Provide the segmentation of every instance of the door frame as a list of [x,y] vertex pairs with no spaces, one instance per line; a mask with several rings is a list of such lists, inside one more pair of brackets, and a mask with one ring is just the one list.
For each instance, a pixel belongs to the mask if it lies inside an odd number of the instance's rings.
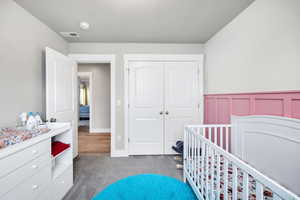
[[124,54],[123,58],[124,60],[124,124],[125,152],[127,152],[127,157],[129,154],[129,73],[130,69],[129,66],[129,62],[135,61],[139,61],[143,62],[147,61],[154,62],[194,62],[198,63],[198,74],[199,86],[198,84],[199,92],[199,107],[201,118],[199,123],[203,123],[204,115],[204,100],[203,102],[204,89],[203,84],[204,86],[204,55],[202,54]]
[[83,64],[102,63],[109,63],[110,65],[110,72],[111,78],[110,76],[111,82],[111,111],[111,125],[110,129],[111,133],[111,157],[118,155],[118,152],[115,145],[116,143],[116,131],[115,133],[116,127],[116,77],[115,79],[116,73],[116,56],[113,54],[69,54],[69,57],[73,59],[79,64]]

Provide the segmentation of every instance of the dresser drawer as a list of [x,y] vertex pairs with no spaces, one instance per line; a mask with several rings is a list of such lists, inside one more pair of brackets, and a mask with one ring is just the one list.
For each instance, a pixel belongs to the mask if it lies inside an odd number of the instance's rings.
[[51,147],[51,143],[50,138],[39,143],[24,149],[6,157],[0,160],[0,178],[1,178],[7,175],[11,172],[22,166],[27,163],[43,154],[44,153],[50,154]]
[[53,181],[53,196],[54,194],[53,200],[61,200],[66,194],[69,191],[73,184],[73,167],[72,165],[66,169],[62,174],[55,179]]
[[18,185],[12,190],[3,196],[2,195],[1,200],[22,200],[20,199],[29,200],[35,200],[40,196],[42,191],[43,191],[48,187],[49,187],[51,179],[51,167],[52,166],[48,165],[35,174],[33,177],[29,178],[24,182]]
[[31,178],[33,176],[43,168],[51,165],[51,158],[49,154],[47,153],[43,153],[42,155],[26,164],[23,166],[10,173],[6,176],[0,179],[0,196],[4,195],[6,193],[14,188],[15,188],[15,186],[24,181],[27,179]]

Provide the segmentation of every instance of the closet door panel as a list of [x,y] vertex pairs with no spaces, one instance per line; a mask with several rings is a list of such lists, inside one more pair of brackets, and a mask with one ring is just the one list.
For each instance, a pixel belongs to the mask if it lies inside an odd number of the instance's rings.
[[129,104],[130,104],[129,111],[129,155],[146,155],[163,154],[163,115],[162,113],[164,105],[163,86],[163,73],[164,67],[162,63],[152,62],[129,62],[130,69],[129,80],[129,97],[130,95]]
[[175,63],[166,63],[165,66],[165,127],[164,142],[165,140],[164,150],[165,154],[172,154],[176,153],[171,148],[177,140],[183,140],[183,129],[185,125],[196,123],[200,121],[200,114],[198,108],[199,100],[200,89],[199,91],[198,74],[198,64],[191,62],[177,62]]

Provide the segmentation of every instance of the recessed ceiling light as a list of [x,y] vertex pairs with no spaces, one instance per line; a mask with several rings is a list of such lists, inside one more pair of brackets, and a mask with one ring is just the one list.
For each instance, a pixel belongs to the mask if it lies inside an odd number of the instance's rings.
[[80,28],[83,30],[88,30],[90,26],[89,23],[85,22],[81,22],[80,24]]

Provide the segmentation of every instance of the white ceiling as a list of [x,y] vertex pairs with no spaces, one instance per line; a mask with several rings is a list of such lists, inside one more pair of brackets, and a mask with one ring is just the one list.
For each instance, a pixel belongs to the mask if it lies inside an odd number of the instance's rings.
[[[71,42],[137,42],[170,43],[204,43],[255,0],[37,0],[14,0],[19,4],[51,28],[57,32],[74,31],[80,33],[80,39],[67,39]],[[87,21],[91,26],[90,30],[86,31],[80,30],[79,25],[80,21]]]

